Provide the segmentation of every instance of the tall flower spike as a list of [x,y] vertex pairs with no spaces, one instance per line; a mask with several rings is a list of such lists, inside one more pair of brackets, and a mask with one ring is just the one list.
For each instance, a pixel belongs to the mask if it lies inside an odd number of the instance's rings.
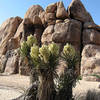
[[31,50],[30,54],[31,58],[36,59],[40,58],[39,57],[39,47],[37,45],[33,45],[31,48]]
[[59,47],[56,43],[52,43],[50,44],[49,45],[49,51],[50,51],[52,55],[58,56],[59,52]]
[[29,47],[30,47],[34,44],[37,44],[37,39],[32,35],[31,35],[27,37],[27,41],[26,42]]
[[26,42],[27,41],[23,41],[21,44],[21,49],[20,47],[21,55],[25,57],[28,56],[29,48]]
[[49,59],[50,53],[49,48],[48,50],[48,46],[44,45],[42,45],[42,46],[39,50],[40,54],[43,58],[44,62],[47,63]]
[[65,54],[71,54],[72,56],[75,55],[75,50],[73,46],[67,43],[64,47],[63,52]]

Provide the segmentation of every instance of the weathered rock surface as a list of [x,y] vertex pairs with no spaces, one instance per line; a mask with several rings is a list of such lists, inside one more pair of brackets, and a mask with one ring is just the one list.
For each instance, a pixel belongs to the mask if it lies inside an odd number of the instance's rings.
[[43,44],[47,44],[52,42],[52,35],[54,31],[54,25],[51,25],[47,27],[44,31],[42,36],[41,41]]
[[60,23],[56,24],[54,28],[54,32],[52,38],[53,41],[57,43],[66,43],[67,42],[72,43],[76,43],[80,44],[81,33],[81,29],[82,27],[81,22],[71,19],[66,19],[64,23]]
[[0,72],[4,72],[6,65],[7,59],[6,55],[1,55],[0,58]]
[[82,27],[81,22],[71,19],[66,19],[65,22],[57,23],[58,24],[48,26],[43,33],[41,41],[43,41],[41,42],[47,44],[53,42],[57,43],[61,43],[63,45],[67,43],[68,42],[72,44],[78,49],[79,49],[81,36],[81,29]]
[[32,22],[29,18],[25,18],[19,26],[15,35],[14,36],[14,40],[15,38],[18,42],[19,43],[15,45],[19,45],[17,46],[19,47],[21,39],[22,40],[26,40],[28,35],[35,33],[34,32],[34,26]]
[[30,75],[30,69],[29,65],[28,60],[27,58],[23,59],[20,57],[19,60],[19,74],[22,75]]
[[35,15],[33,19],[33,24],[36,25],[42,25],[42,22],[39,16]]
[[68,13],[71,18],[82,21],[83,22],[93,22],[91,15],[87,12],[84,6],[81,1],[82,0],[72,0],[72,1],[68,8]]
[[46,23],[47,24],[45,20],[45,11],[43,11],[43,12],[39,14],[40,20],[41,18],[42,24],[45,28],[46,27]]
[[9,51],[8,51],[6,55],[8,56],[6,64],[6,67],[4,73],[9,74],[13,74],[18,73],[18,61],[19,59],[18,50],[13,51],[13,50]]
[[[39,22],[34,21],[34,23],[29,18],[26,18],[22,21],[22,23],[20,24],[19,28],[18,28],[16,33],[14,37],[14,39],[16,39],[18,41],[18,47],[20,44],[21,41],[26,40],[28,35],[29,36],[31,33],[32,35],[36,36],[37,39],[40,45],[40,42],[41,42],[41,36],[44,29],[43,26],[41,24],[40,25],[38,24]],[[40,19],[37,19],[40,20]],[[35,18],[35,17],[34,17]],[[39,18],[39,17],[38,18]],[[41,23],[41,22],[40,23]]]
[[[45,13],[45,20],[47,23],[51,22],[56,19],[55,13]],[[54,22],[54,24],[55,24],[55,23]]]
[[82,53],[81,68],[81,74],[82,74],[84,79],[87,80],[91,80],[94,81],[92,80],[99,81],[100,81],[97,77],[93,77],[93,75],[100,75],[100,46],[94,45],[89,44],[91,45],[86,45],[83,49]]
[[18,43],[19,45],[17,38],[12,37],[7,43],[7,51],[10,50],[16,49],[20,47],[19,46]]
[[57,8],[56,17],[59,18],[63,19],[68,18],[68,14],[64,6],[63,2],[58,2],[57,4]]
[[30,18],[32,22],[34,18],[34,16],[38,15],[37,16],[39,16],[39,14],[43,12],[44,11],[42,7],[39,5],[34,5],[30,7],[27,11],[24,17],[25,18]]
[[0,54],[5,54],[7,50],[7,43],[15,34],[18,27],[22,20],[20,17],[14,17],[16,18],[13,17],[11,18],[10,18],[3,23],[0,28]]
[[98,31],[100,31],[100,26],[95,24],[94,22],[87,22],[85,23],[84,24],[84,29],[94,29]]
[[47,6],[45,11],[47,12],[45,13],[55,13],[57,9],[57,3],[53,3]]
[[83,32],[83,44],[95,44],[100,45],[100,32],[97,31],[93,29],[84,29]]

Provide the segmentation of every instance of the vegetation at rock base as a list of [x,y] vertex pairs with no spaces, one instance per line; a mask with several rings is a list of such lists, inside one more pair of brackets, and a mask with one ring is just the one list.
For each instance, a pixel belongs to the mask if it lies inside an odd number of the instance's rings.
[[[29,63],[31,62],[32,67],[32,71],[36,70],[35,71],[39,74],[37,74],[38,80],[38,84],[36,89],[34,90],[36,91],[31,91],[32,95],[34,94],[34,96],[33,96],[35,99],[38,98],[38,100],[72,100],[72,89],[76,82],[78,77],[76,73],[76,66],[79,61],[79,57],[74,48],[72,45],[68,44],[65,45],[60,55],[59,51],[59,47],[56,43],[52,43],[48,45],[43,45],[40,47],[39,47],[35,38],[31,35],[27,37],[27,41],[24,41],[21,45],[20,50],[21,54],[23,57],[27,57],[28,60],[29,58]],[[59,59],[61,59],[66,62],[66,66],[65,71],[61,76],[57,75],[57,71],[56,70],[58,64],[59,66]],[[57,80],[57,82],[54,82],[54,80]],[[28,98],[27,100],[32,100]],[[34,77],[33,75],[32,77]],[[35,79],[34,81],[36,81]]]

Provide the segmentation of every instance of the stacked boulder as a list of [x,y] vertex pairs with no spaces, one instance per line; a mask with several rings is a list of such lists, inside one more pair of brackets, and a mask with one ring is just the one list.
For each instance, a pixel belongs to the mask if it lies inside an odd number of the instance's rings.
[[[45,14],[45,19],[49,18],[48,21],[46,21],[47,25],[46,29],[44,31],[42,36],[41,41],[43,44],[47,44],[53,42],[57,43],[62,48],[67,42],[73,44],[76,48],[77,49],[80,51],[80,45],[81,37],[80,39],[81,35],[82,23],[80,21],[72,19],[71,18],[68,14],[68,13],[65,8],[63,2],[57,2],[59,3],[55,3],[48,6],[47,7],[45,11],[46,15]],[[53,16],[51,19],[50,15],[54,15]],[[51,9],[53,8],[53,10],[49,10]],[[49,17],[48,16],[49,14]]]
[[99,26],[92,22],[85,22],[83,28],[84,26],[83,34],[82,32],[83,36],[83,49],[82,53],[81,66],[81,72],[84,77],[85,80],[91,81],[95,80],[93,81],[100,81],[100,77],[99,79],[100,73],[100,55],[99,57],[100,53],[100,26]]
[[[0,71],[3,72],[9,72],[11,75],[11,73],[16,72],[15,69],[18,69],[16,64],[18,59],[17,60],[17,55],[14,55],[14,52],[10,52],[13,53],[11,54],[6,53],[10,51],[11,50],[13,49],[11,48],[16,48],[17,41],[11,42],[9,41],[14,41],[12,39],[14,36],[18,28],[18,27],[22,21],[23,20],[19,17],[14,17],[16,18],[13,17],[11,18],[10,18],[3,23],[0,28],[0,35],[1,33],[0,38]],[[11,43],[10,44],[10,45],[7,44]],[[15,45],[12,45],[13,44]],[[8,70],[9,68],[9,71]]]
[[66,43],[68,43],[72,44],[75,48],[82,56],[80,64],[81,72],[81,74],[85,80],[98,80],[97,78],[92,75],[99,75],[100,73],[100,59],[99,55],[100,47],[100,38],[99,40],[100,34],[100,26],[96,25],[93,20],[90,14],[86,10],[84,6],[80,0],[72,0],[71,4],[69,5],[67,11],[65,8],[63,2],[59,2],[48,5],[45,10],[39,5],[34,5],[29,8],[24,17],[24,19],[19,18],[21,17],[11,18],[9,19],[5,22],[4,22],[0,28],[0,35],[1,33],[0,40],[0,70],[1,70],[5,73],[13,74],[14,73],[18,73],[26,75],[29,71],[29,69],[27,59],[23,62],[18,52],[18,48],[20,47],[20,43],[24,40],[26,40],[28,35],[32,34],[37,38],[39,45],[46,44],[53,42],[57,43],[60,47],[61,51],[62,49]]

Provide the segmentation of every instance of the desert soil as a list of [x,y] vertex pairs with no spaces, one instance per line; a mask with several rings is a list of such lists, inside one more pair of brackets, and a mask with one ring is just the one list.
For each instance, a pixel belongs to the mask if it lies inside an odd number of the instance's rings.
[[[25,90],[29,87],[29,81],[30,83],[29,78],[29,76],[23,76],[16,74],[18,75],[10,75],[8,76],[4,75],[0,75],[0,100],[10,100],[15,98],[23,94]],[[74,94],[78,93],[81,94],[79,93],[84,93],[88,90],[95,89],[99,91],[100,91],[99,87],[98,89],[100,83],[98,82],[90,82],[82,80],[78,82],[75,88],[73,88]]]

